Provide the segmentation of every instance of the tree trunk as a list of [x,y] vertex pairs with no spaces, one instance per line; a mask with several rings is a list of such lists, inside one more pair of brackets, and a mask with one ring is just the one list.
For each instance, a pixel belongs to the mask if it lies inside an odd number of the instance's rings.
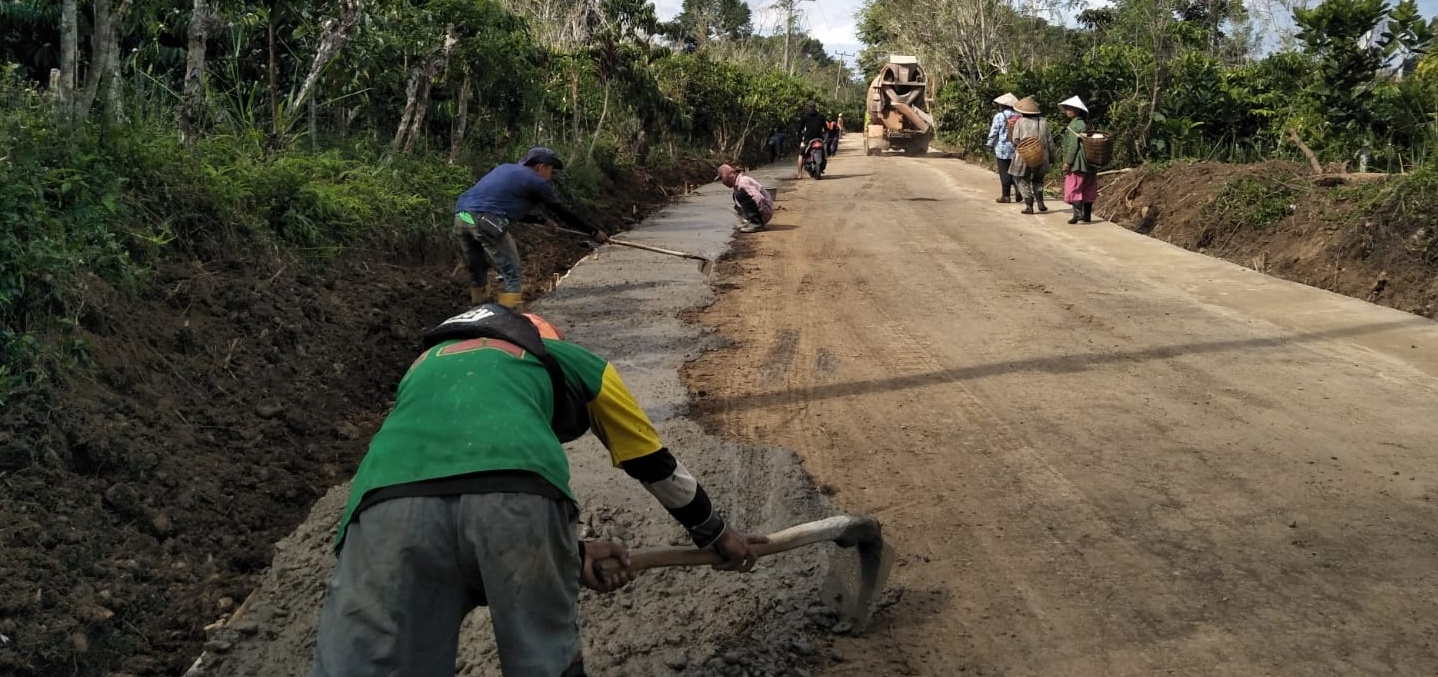
[[62,0],[61,23],[61,53],[57,97],[62,116],[68,121],[73,118],[75,98],[75,77],[77,70],[77,53],[78,37],[77,4],[76,0]]
[[571,62],[571,88],[572,122],[573,144],[578,145],[581,141],[581,112],[579,96],[579,68],[577,63]]
[[451,139],[451,147],[448,160],[452,164],[458,161],[468,128],[468,111],[472,85],[470,73],[466,73],[463,79],[458,97],[455,124]]
[[611,90],[611,82],[607,79],[605,82],[603,100],[601,114],[596,125],[587,153],[587,157],[592,158],[597,142],[606,119],[609,106]]
[[272,131],[279,132],[279,100],[277,80],[278,65],[276,51],[276,16],[278,0],[270,0],[267,18],[268,63],[267,68],[269,95],[269,111]]
[[189,145],[193,143],[197,125],[200,120],[204,105],[203,77],[205,68],[206,54],[205,46],[209,28],[211,7],[210,0],[194,0],[188,38],[187,59],[181,104],[178,117],[182,144]]
[[120,4],[111,15],[108,29],[105,34],[106,47],[103,62],[104,77],[102,86],[103,90],[104,118],[110,124],[121,122],[124,118],[120,97],[120,51],[118,37],[118,30],[131,8],[132,0],[121,0]]
[[413,70],[406,88],[407,101],[393,145],[395,150],[410,155],[421,133],[426,116],[433,80],[446,68],[451,54],[458,41],[453,24],[447,26],[442,43],[427,62]]
[[103,65],[105,58],[105,35],[110,32],[110,0],[92,0],[93,24],[90,39],[90,55],[83,85],[76,99],[74,110],[79,118],[87,117],[97,94],[103,73]]
[[282,133],[290,129],[296,118],[295,111],[300,110],[313,94],[319,78],[328,64],[349,41],[363,8],[363,0],[340,0],[340,8],[337,16],[324,22],[322,35],[310,70],[297,94],[288,104],[276,129],[276,134]]

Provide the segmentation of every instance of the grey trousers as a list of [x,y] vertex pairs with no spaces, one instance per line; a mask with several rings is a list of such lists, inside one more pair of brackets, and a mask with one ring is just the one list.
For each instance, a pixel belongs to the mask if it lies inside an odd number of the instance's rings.
[[568,505],[548,497],[514,492],[453,496],[396,498],[371,505],[349,526],[321,615],[311,677],[453,677],[461,623],[472,608],[488,603],[502,672],[505,677],[580,677],[584,676],[577,613],[581,559]]
[[457,214],[454,221],[454,233],[460,243],[469,274],[471,287],[484,288],[488,284],[488,270],[492,265],[499,271],[504,291],[514,293],[522,292],[522,262],[512,235],[506,232],[497,238],[492,238],[476,227],[465,222]]
[[1043,187],[1044,183],[1044,174],[1040,172],[1030,172],[1014,176],[1014,185],[1020,197],[1029,202],[1036,201],[1040,204],[1044,203]]

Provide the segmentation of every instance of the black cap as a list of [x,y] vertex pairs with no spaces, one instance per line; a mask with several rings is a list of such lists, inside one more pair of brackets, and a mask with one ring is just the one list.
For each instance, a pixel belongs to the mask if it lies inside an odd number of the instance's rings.
[[551,149],[544,147],[533,147],[526,154],[519,164],[526,166],[531,166],[537,164],[545,164],[550,165],[557,170],[563,169],[563,164],[556,153]]

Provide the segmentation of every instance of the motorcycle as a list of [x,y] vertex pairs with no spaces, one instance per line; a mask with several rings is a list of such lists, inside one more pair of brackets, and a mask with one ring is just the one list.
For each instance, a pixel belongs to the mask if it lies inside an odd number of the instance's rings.
[[817,180],[821,178],[824,164],[825,150],[825,142],[821,139],[813,139],[808,144],[805,151],[805,155],[804,166],[805,170],[812,178]]

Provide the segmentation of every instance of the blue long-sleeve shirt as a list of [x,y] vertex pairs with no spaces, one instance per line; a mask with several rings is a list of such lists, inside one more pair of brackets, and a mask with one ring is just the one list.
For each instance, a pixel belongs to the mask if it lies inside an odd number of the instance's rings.
[[552,184],[530,168],[512,163],[497,166],[459,197],[454,212],[470,212],[502,215],[513,221],[523,220],[537,204],[556,205],[561,201]]
[[535,207],[544,204],[566,227],[596,234],[600,229],[564,206],[552,183],[529,167],[513,163],[498,165],[458,198],[454,213],[466,212],[502,215],[512,221],[542,222],[543,218],[531,214]]
[[1009,138],[1007,126],[1008,111],[1000,111],[994,115],[987,140],[986,145],[994,151],[997,158],[1002,159],[1012,159],[1015,154],[1015,150]]

